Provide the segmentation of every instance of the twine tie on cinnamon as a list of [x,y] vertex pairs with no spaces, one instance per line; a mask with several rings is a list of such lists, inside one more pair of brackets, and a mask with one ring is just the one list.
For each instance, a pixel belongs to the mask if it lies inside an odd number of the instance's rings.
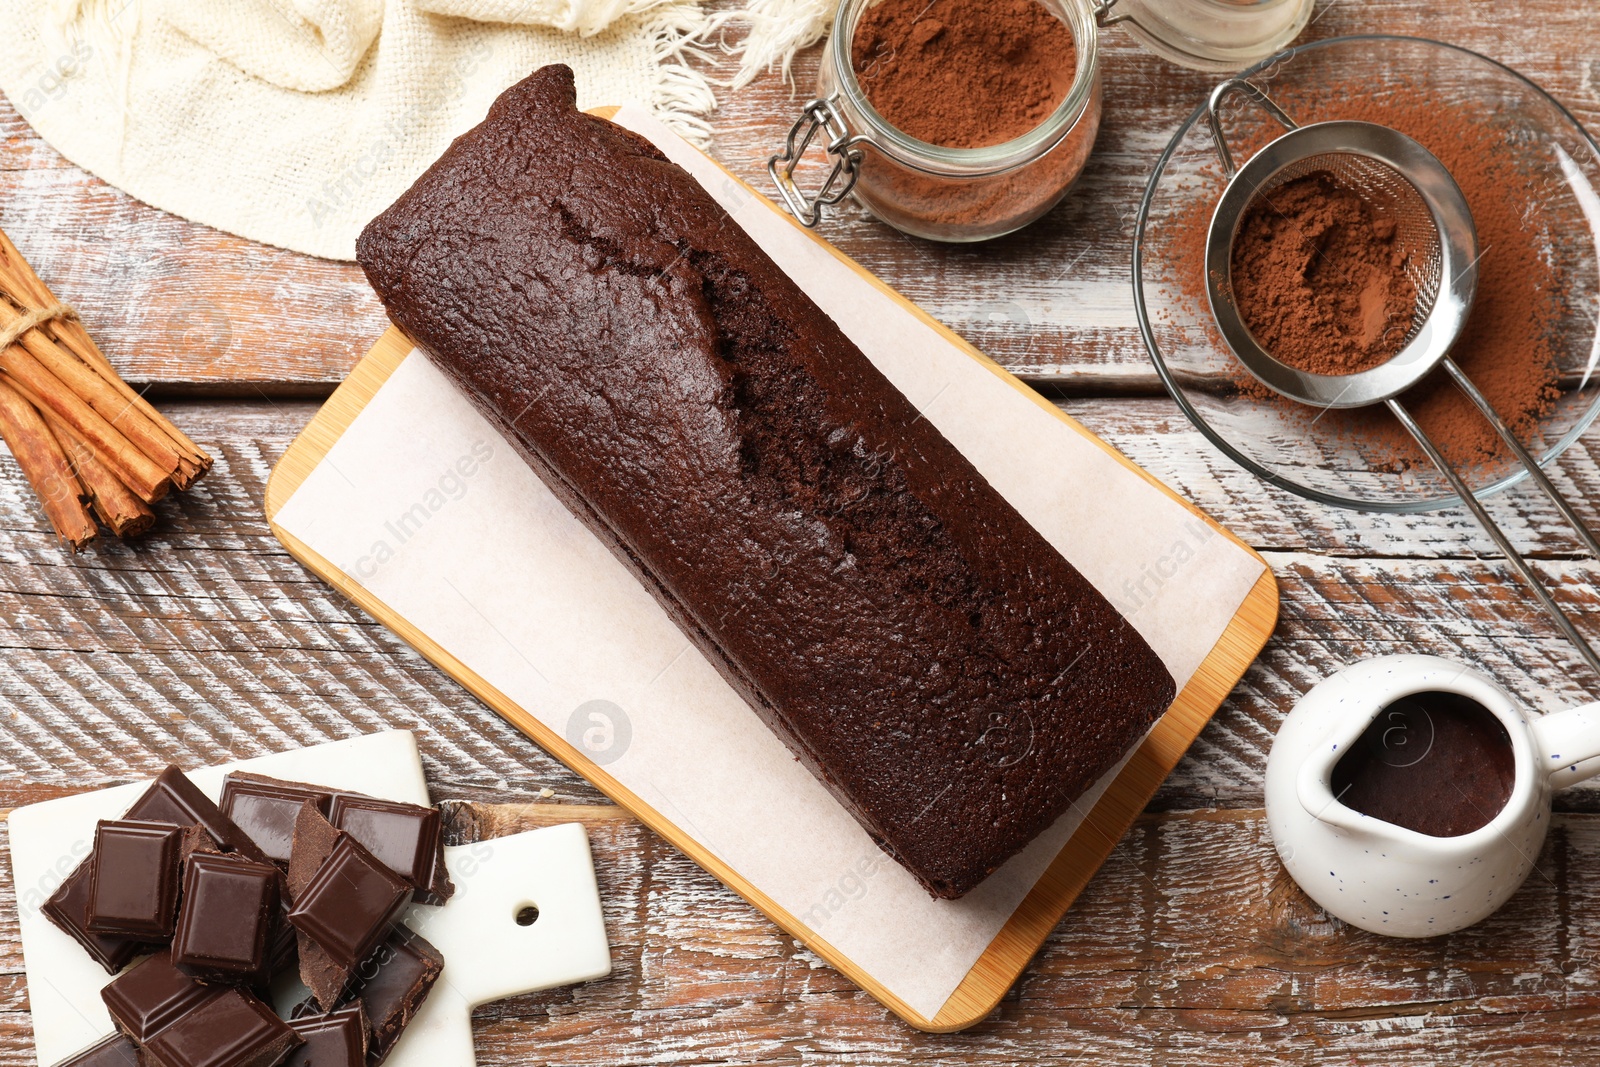
[[151,506],[170,491],[187,489],[212,466],[213,459],[126,383],[89,336],[77,312],[53,294],[6,235],[0,229],[0,435],[43,504],[46,515],[62,544],[75,551],[96,539],[101,522],[120,538],[148,530],[156,518]]
[[77,312],[68,304],[57,302],[47,307],[28,311],[8,327],[0,331],[0,351],[3,351],[19,341],[28,331],[46,323],[58,319],[69,322],[77,322],[81,321]]

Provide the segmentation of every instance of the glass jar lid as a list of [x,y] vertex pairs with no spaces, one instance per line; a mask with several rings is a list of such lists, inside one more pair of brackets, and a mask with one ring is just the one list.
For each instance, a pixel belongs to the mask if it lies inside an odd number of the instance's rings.
[[1233,72],[1255,64],[1288,46],[1309,23],[1315,0],[1098,0],[1098,17],[1103,26],[1120,24],[1151,52],[1179,65],[1211,72]]

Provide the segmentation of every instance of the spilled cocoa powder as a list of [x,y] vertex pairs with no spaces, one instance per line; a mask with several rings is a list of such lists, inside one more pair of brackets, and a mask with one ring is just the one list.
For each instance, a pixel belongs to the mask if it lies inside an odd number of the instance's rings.
[[1235,238],[1231,268],[1234,296],[1243,321],[1256,341],[1278,361],[1300,370],[1323,375],[1349,375],[1381,365],[1400,351],[1410,331],[1418,299],[1415,285],[1407,274],[1408,256],[1397,245],[1394,219],[1377,214],[1371,205],[1330,173],[1318,171],[1293,180],[1260,197],[1247,209]]
[[[1301,123],[1347,119],[1388,125],[1416,139],[1441,160],[1465,194],[1475,222],[1481,255],[1476,294],[1468,321],[1451,354],[1522,442],[1537,440],[1541,423],[1559,398],[1556,333],[1562,319],[1565,283],[1553,266],[1549,252],[1557,225],[1547,206],[1553,197],[1548,174],[1526,162],[1525,152],[1488,105],[1452,99],[1448,107],[1432,102],[1421,88],[1407,95],[1378,100],[1300,90],[1279,92],[1278,101]],[[1406,393],[1406,405],[1453,465],[1498,471],[1508,458],[1503,443],[1464,394],[1438,372]],[[1278,397],[1238,366],[1236,382],[1241,392],[1297,409],[1322,430],[1359,442],[1373,462],[1396,471],[1429,465],[1419,447],[1383,406],[1323,413]],[[1208,228],[1223,183],[1219,167],[1211,173],[1214,195],[1194,197],[1151,238],[1165,243],[1164,259],[1175,266],[1164,282],[1200,322],[1210,321],[1203,260]],[[1262,125],[1255,133],[1239,130],[1235,154],[1245,158],[1282,130]]]
[[1076,77],[1076,47],[1070,28],[1036,0],[884,0],[864,10],[853,34],[851,62],[870,103],[890,124],[917,139],[945,147],[969,149],[996,145],[1017,138],[1044,123],[1068,94]]

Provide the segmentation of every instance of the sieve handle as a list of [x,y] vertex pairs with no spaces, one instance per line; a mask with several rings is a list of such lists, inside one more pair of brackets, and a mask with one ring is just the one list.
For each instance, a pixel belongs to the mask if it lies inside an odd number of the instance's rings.
[[1451,358],[1446,356],[1442,362],[1445,369],[1458,385],[1474,403],[1522,465],[1578,536],[1590,554],[1600,558],[1600,544],[1593,533],[1553,484],[1535,459],[1518,440],[1489,401]]
[[1211,94],[1207,106],[1207,118],[1216,150],[1223,167],[1226,178],[1232,179],[1238,171],[1227,142],[1221,119],[1222,106],[1228,96],[1236,94],[1243,95],[1265,110],[1287,130],[1297,129],[1298,125],[1262,88],[1245,79],[1231,79],[1218,84]]
[[1507,560],[1533,592],[1557,626],[1570,641],[1593,671],[1600,676],[1600,657],[1562,609],[1522,555],[1472,492],[1460,475],[1398,400],[1391,398],[1386,401],[1387,406],[1420,446],[1498,547]]

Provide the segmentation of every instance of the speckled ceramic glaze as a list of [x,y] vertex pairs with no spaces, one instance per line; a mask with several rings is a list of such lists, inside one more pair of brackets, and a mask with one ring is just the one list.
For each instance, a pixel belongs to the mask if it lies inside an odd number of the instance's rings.
[[[1363,929],[1404,938],[1443,935],[1476,923],[1496,910],[1526,879],[1537,857],[1550,820],[1552,790],[1600,774],[1600,703],[1542,716],[1527,712],[1489,678],[1461,665],[1431,656],[1399,655],[1363,661],[1321,682],[1296,705],[1277,734],[1267,765],[1265,799],[1269,828],[1281,859],[1296,882],[1327,912]],[[1385,708],[1403,697],[1430,691],[1455,692],[1477,701],[1505,724],[1516,762],[1516,780],[1509,800],[1492,821],[1471,833],[1451,838],[1432,837],[1365,815],[1339,803],[1331,788],[1334,766]]]

